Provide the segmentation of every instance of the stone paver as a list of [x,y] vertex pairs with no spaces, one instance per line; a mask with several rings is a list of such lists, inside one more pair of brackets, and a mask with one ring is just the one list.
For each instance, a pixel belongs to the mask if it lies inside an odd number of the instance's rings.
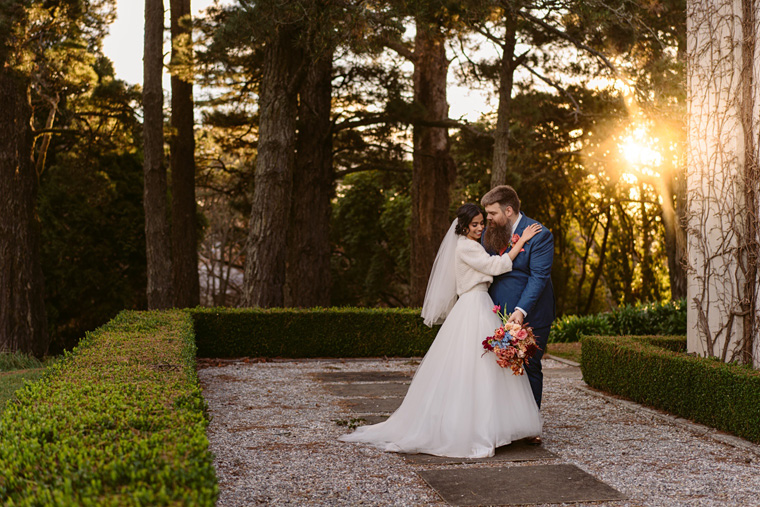
[[388,419],[389,415],[365,415],[367,414],[359,416],[363,424],[376,424],[384,421]]
[[385,382],[379,383],[359,383],[341,384],[335,383],[325,384],[324,388],[334,395],[344,397],[405,397],[409,384],[393,382]]
[[409,382],[412,378],[411,374],[401,372],[367,371],[354,372],[350,371],[328,371],[326,372],[320,372],[313,375],[316,379],[326,382],[381,382],[385,381],[400,382]]
[[496,468],[480,468],[470,467],[461,469],[423,470],[417,473],[451,505],[463,506],[514,505],[549,503],[588,502],[626,499],[624,495],[573,465],[562,464]]
[[358,398],[347,398],[342,400],[340,404],[347,407],[354,412],[358,414],[389,414],[394,412],[400,405],[403,400],[403,397],[381,398],[367,398],[362,397]]
[[473,459],[465,458],[458,458],[428,455],[429,454],[403,454],[402,457],[408,463],[416,465],[476,464],[488,464],[500,462],[515,462],[545,460],[550,460],[558,458],[555,454],[549,451],[542,446],[530,445],[522,441],[518,441],[506,446],[497,448],[494,457]]

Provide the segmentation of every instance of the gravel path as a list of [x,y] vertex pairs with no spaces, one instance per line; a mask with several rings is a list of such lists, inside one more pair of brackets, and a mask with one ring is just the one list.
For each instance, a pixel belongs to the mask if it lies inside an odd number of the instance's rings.
[[[220,490],[219,506],[256,505],[445,505],[438,495],[421,480],[414,471],[433,467],[406,464],[401,456],[335,440],[347,430],[335,421],[349,421],[353,414],[339,405],[340,398],[329,394],[312,374],[330,371],[381,371],[413,373],[417,362],[408,360],[326,360],[257,363],[229,362],[200,368],[199,374],[212,419],[207,432],[215,458]],[[660,413],[592,391],[565,365],[545,358],[544,367],[547,372],[544,396],[544,446],[560,459],[506,464],[512,466],[572,463],[625,494],[630,500],[587,505],[642,506],[687,505],[724,506],[760,506],[760,447]],[[438,468],[505,466],[505,463],[439,466]]]

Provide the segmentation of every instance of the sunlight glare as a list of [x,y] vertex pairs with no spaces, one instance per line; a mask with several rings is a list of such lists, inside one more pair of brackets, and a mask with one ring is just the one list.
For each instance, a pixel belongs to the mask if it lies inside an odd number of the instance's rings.
[[655,169],[661,166],[663,162],[663,157],[659,152],[651,148],[650,145],[657,145],[660,139],[648,137],[645,126],[638,126],[629,134],[623,137],[618,145],[618,149],[623,157],[634,170],[644,175],[654,177],[660,177],[660,174]]

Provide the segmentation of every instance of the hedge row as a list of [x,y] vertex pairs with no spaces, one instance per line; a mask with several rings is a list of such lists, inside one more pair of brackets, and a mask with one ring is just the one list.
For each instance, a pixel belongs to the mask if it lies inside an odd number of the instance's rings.
[[373,357],[386,356],[407,357],[424,355],[433,341],[436,331],[425,326],[419,314],[419,309],[322,308],[306,309],[262,309],[198,308],[191,311],[195,324],[196,341],[199,357],[276,357],[299,358],[328,357]]
[[744,366],[728,364],[715,360],[686,355],[686,337],[621,337],[585,336],[582,341],[582,356],[581,365],[584,381],[591,386],[736,435],[760,444],[760,372]]
[[205,432],[208,420],[195,369],[195,351],[192,320],[186,312],[123,312],[108,324],[87,335],[76,349],[47,369],[42,379],[21,389],[0,416],[0,496],[6,505],[214,505],[217,497],[216,478]]
[[684,299],[665,303],[656,303],[629,305],[622,306],[610,312],[583,316],[572,315],[559,318],[554,321],[549,339],[549,343],[570,342],[579,341],[583,335],[681,335],[686,333],[686,305]]

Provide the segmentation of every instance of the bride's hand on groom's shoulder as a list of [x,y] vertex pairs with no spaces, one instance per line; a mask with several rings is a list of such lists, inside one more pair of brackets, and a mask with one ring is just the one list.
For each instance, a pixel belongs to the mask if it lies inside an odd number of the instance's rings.
[[527,240],[537,235],[542,230],[542,226],[538,223],[534,223],[526,227],[523,232],[522,236]]

